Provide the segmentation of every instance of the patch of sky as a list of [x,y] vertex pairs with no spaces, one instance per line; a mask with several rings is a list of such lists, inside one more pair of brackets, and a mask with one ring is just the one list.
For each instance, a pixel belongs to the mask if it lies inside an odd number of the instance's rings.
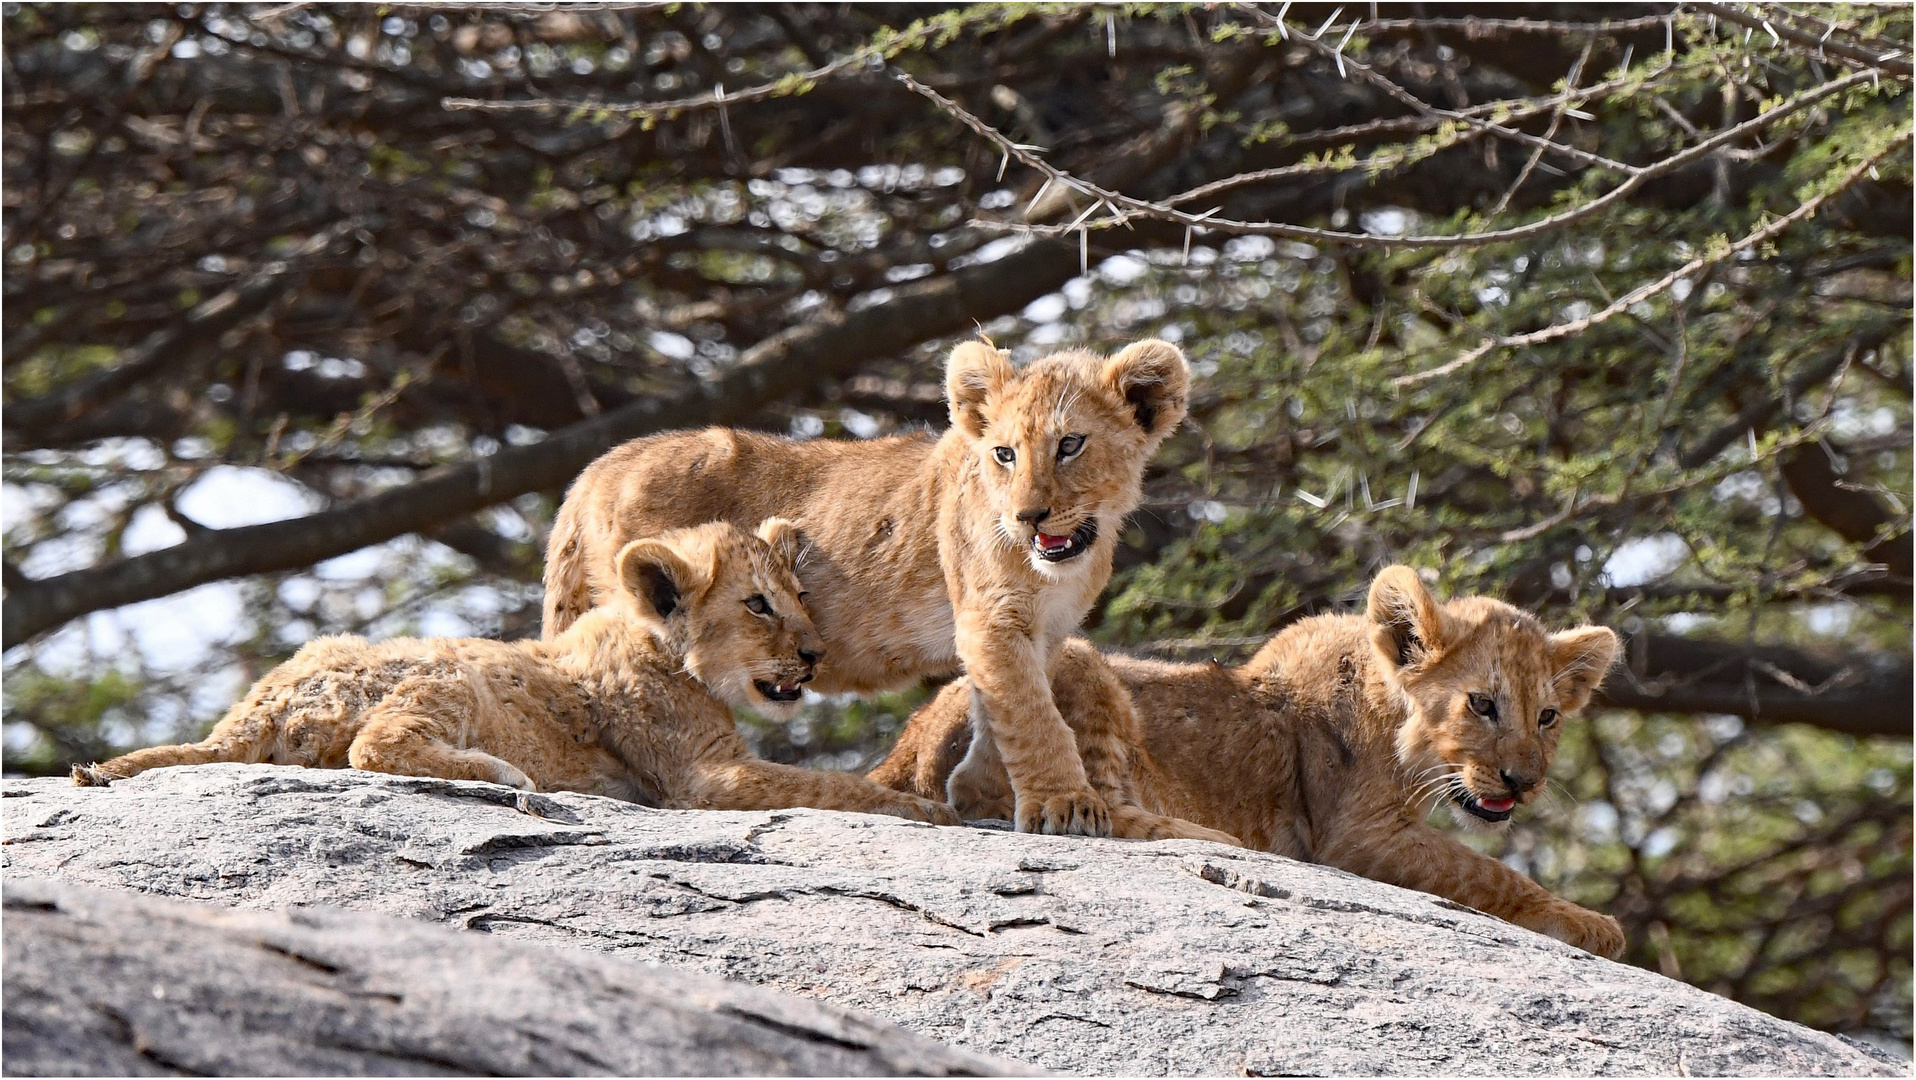
[[1600,576],[1601,584],[1613,587],[1625,587],[1643,584],[1665,577],[1685,562],[1690,553],[1686,543],[1672,532],[1627,540],[1618,546],[1606,560]]
[[268,470],[218,464],[208,469],[182,491],[176,501],[177,509],[191,520],[210,528],[233,528],[295,518],[318,510],[324,503],[319,496],[295,482]]
[[1141,259],[1130,255],[1116,255],[1106,259],[1097,266],[1096,272],[1106,283],[1117,286],[1126,286],[1136,281],[1148,271],[1149,265]]
[[691,359],[696,353],[696,346],[690,339],[678,334],[664,331],[654,331],[649,334],[649,342],[656,351],[671,359],[683,361]]

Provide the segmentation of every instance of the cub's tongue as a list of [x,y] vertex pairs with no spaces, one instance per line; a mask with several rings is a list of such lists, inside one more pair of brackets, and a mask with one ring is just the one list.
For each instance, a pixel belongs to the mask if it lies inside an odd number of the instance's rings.
[[1068,547],[1073,542],[1070,535],[1057,536],[1040,532],[1035,535],[1039,547],[1048,551],[1057,551]]
[[1479,805],[1484,809],[1493,813],[1499,813],[1511,810],[1514,806],[1515,799],[1510,798],[1500,798],[1496,799],[1479,799]]

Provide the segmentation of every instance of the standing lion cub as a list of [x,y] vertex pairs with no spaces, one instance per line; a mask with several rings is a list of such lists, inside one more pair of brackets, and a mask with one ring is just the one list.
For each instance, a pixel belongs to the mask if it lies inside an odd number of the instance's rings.
[[709,524],[632,542],[608,559],[617,594],[551,642],[503,642],[481,639],[395,639],[373,644],[356,637],[317,638],[257,683],[200,744],[148,748],[72,772],[76,784],[100,785],[156,767],[223,761],[261,762],[488,781],[531,790],[574,790],[680,809],[772,809],[798,806],[881,813],[951,825],[959,822],[946,805],[877,786],[855,775],[802,769],[756,760],[734,728],[730,704],[788,715],[822,660],[823,646],[803,606],[790,563],[800,540],[789,523],[773,519],[754,535],[728,524]]
[[[1104,835],[1110,831],[1109,808],[1092,786],[1053,697],[1050,675],[1054,654],[1108,582],[1121,521],[1138,505],[1144,463],[1185,414],[1189,373],[1179,349],[1147,339],[1106,358],[1082,351],[1063,352],[1015,370],[1006,353],[978,341],[956,346],[946,368],[951,427],[941,436],[802,441],[726,429],[672,433],[630,441],[599,458],[574,482],[556,519],[548,550],[544,633],[557,636],[615,591],[610,556],[632,538],[708,519],[750,523],[774,515],[794,520],[809,542],[798,572],[834,663],[817,680],[820,692],[875,692],[964,669],[977,746],[995,751],[1014,793],[1013,819],[1020,831]],[[986,771],[983,758],[951,775],[951,795],[959,800]]]
[[[1114,807],[1128,804],[1228,832],[1251,846],[1439,895],[1610,958],[1621,954],[1626,941],[1616,920],[1557,897],[1497,860],[1478,854],[1424,822],[1435,802],[1445,803],[1466,826],[1497,827],[1542,791],[1566,717],[1584,707],[1614,660],[1619,643],[1610,629],[1590,625],[1551,634],[1534,616],[1488,596],[1437,602],[1411,568],[1392,565],[1374,579],[1365,615],[1318,615],[1276,634],[1246,665],[1173,664],[1101,655],[1080,639],[1066,645],[1070,664],[1112,673],[1102,684],[1089,674],[1071,679],[1072,687],[1107,689],[1069,702],[1065,712],[1087,756],[1122,762],[1106,792]],[[868,776],[903,791],[937,792],[965,750],[966,687],[954,682],[913,716],[888,759]],[[1002,814],[1001,796],[956,808],[966,818]]]

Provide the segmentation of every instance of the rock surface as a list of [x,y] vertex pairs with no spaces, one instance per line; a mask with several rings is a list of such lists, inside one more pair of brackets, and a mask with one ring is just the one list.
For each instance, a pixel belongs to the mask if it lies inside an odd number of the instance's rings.
[[1769,1016],[1643,970],[1615,964],[1445,901],[1292,860],[1192,841],[1133,842],[1022,835],[816,811],[737,813],[659,811],[582,795],[521,796],[491,785],[261,766],[220,765],[159,770],[97,790],[48,779],[4,783],[5,872],[264,909],[318,903],[422,919],[542,945],[579,947],[720,975],[874,1013],[941,1042],[1054,1069],[1098,1073],[1906,1075],[1907,1067],[1874,1051]]
[[843,1009],[703,975],[660,969],[614,957],[486,939],[418,922],[322,908],[264,914],[32,879],[9,879],[4,892],[4,1060],[6,1075],[1001,1075],[1021,1067],[967,1053]]

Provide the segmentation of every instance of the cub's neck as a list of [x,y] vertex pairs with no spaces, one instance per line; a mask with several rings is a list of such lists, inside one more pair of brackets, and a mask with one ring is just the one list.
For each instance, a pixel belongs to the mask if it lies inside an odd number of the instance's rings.
[[1377,756],[1375,760],[1395,762],[1397,731],[1411,714],[1402,693],[1389,683],[1378,664],[1369,638],[1370,622],[1358,614],[1322,615],[1296,622],[1270,640],[1236,672],[1254,694],[1294,721],[1336,725],[1341,741]]
[[588,687],[614,693],[630,693],[643,685],[656,687],[661,678],[709,694],[704,685],[684,672],[684,657],[662,643],[648,627],[618,605],[607,604],[590,609],[562,633],[549,641],[524,642],[549,661],[554,667]]

